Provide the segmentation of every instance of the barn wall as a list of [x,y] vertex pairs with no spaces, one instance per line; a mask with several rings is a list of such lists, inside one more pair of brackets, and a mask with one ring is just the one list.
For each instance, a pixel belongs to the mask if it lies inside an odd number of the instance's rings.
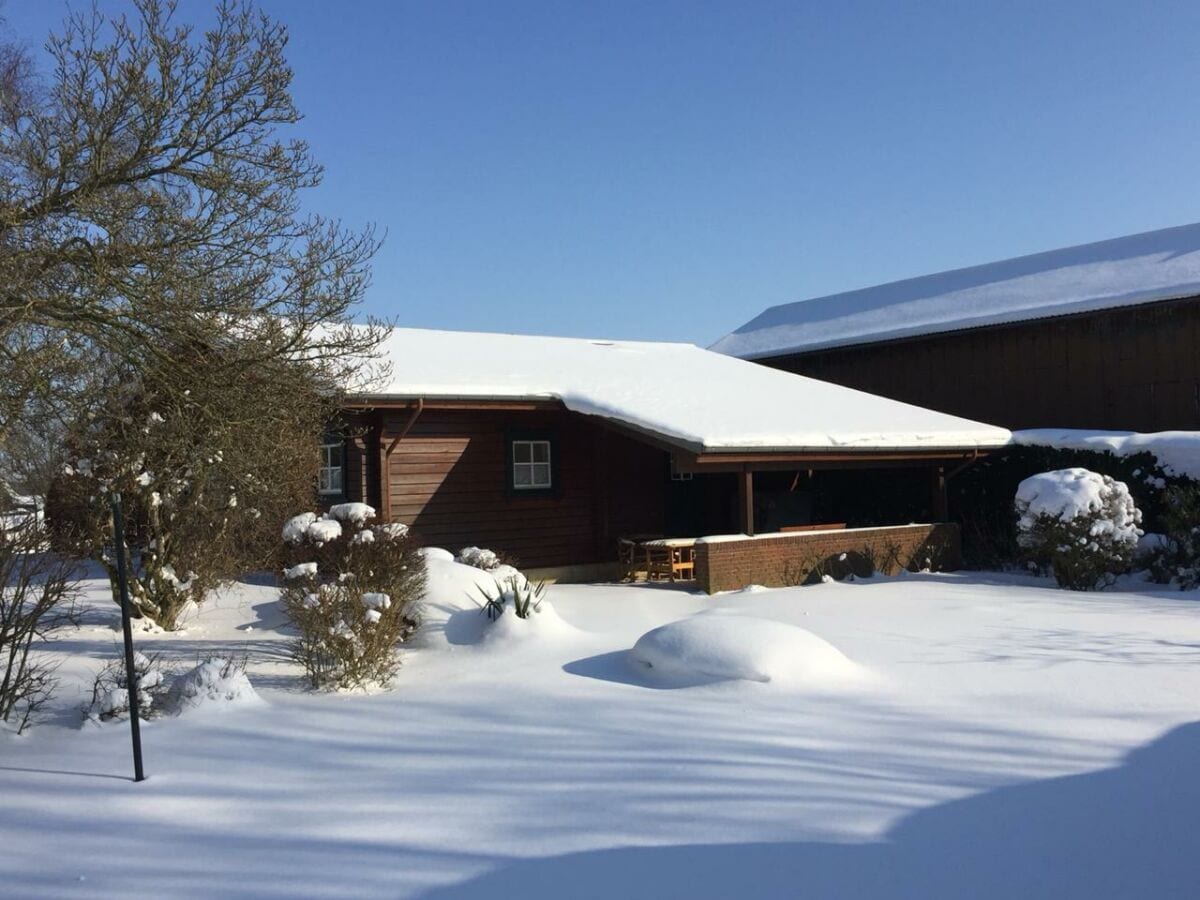
[[[602,561],[615,557],[615,537],[626,532],[662,531],[665,453],[608,430],[580,416],[563,411],[425,410],[388,460],[391,519],[409,524],[424,544],[455,550],[474,544],[510,554],[526,567],[544,567]],[[551,430],[556,437],[557,489],[553,496],[525,495],[507,490],[506,432],[511,429]],[[408,420],[407,411],[385,412],[385,434],[397,434]]]
[[762,359],[761,363],[938,410],[1010,428],[1065,427],[1151,431],[1200,429],[1200,297],[1189,299],[878,344]]

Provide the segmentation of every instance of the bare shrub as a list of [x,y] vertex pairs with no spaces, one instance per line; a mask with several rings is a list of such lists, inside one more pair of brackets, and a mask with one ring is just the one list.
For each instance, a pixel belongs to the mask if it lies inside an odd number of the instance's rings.
[[10,532],[0,529],[0,720],[14,725],[20,734],[34,721],[38,712],[51,697],[55,686],[54,668],[36,657],[36,648],[64,627],[77,624],[75,613],[76,584],[74,566],[44,551],[44,534],[34,523],[28,523]]
[[294,658],[303,666],[313,689],[364,687],[373,684],[386,685],[393,679],[400,664],[395,650],[414,633],[417,626],[417,608],[425,583],[425,564],[405,526],[397,523],[372,524],[376,512],[364,503],[335,505],[325,517],[307,512],[288,521],[283,530],[287,566],[283,571],[281,596],[284,609],[300,634],[291,646]]
[[[113,660],[104,665],[94,678],[91,700],[84,713],[86,719],[103,722],[129,718],[131,702],[125,662],[123,658]],[[134,652],[134,672],[138,693],[139,718],[143,720],[158,717],[166,711],[166,700],[170,690],[170,677],[163,667],[160,655]]]

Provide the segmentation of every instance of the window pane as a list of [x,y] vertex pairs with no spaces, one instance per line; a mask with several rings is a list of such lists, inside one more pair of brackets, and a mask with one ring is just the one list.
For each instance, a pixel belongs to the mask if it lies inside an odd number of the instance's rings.
[[329,468],[321,468],[319,476],[319,492],[329,492]]
[[549,462],[550,447],[549,442],[543,441],[539,441],[532,444],[533,456],[533,461],[539,463],[545,463]]
[[332,467],[340,468],[342,465],[343,448],[341,444],[331,445],[329,449],[329,465]]
[[531,446],[530,442],[524,441],[515,441],[513,444],[513,454],[514,462],[519,463],[527,463],[531,462]]
[[514,464],[514,484],[519,487],[524,486],[530,486],[532,482],[532,477],[531,466],[528,464]]
[[548,487],[551,483],[550,463],[537,463],[532,466],[533,470],[533,484],[543,487]]
[[331,491],[341,492],[342,488],[342,482],[343,470],[340,468],[334,468],[330,470],[330,477],[329,479]]

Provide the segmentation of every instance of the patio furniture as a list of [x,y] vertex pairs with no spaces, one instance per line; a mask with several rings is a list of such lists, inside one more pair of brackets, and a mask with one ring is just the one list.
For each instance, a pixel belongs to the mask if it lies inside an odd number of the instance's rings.
[[694,581],[695,538],[674,538],[644,541],[643,546],[645,550],[648,580]]
[[627,581],[636,581],[639,573],[646,571],[646,556],[644,545],[646,541],[663,538],[662,534],[634,534],[617,537],[617,548],[618,560],[623,568],[623,578]]

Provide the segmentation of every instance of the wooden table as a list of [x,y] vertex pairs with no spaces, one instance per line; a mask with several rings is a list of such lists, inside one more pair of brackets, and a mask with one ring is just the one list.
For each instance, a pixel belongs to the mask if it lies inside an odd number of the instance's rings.
[[658,580],[683,581],[694,580],[694,550],[696,542],[694,538],[667,538],[643,541],[642,546],[645,550],[648,580]]

